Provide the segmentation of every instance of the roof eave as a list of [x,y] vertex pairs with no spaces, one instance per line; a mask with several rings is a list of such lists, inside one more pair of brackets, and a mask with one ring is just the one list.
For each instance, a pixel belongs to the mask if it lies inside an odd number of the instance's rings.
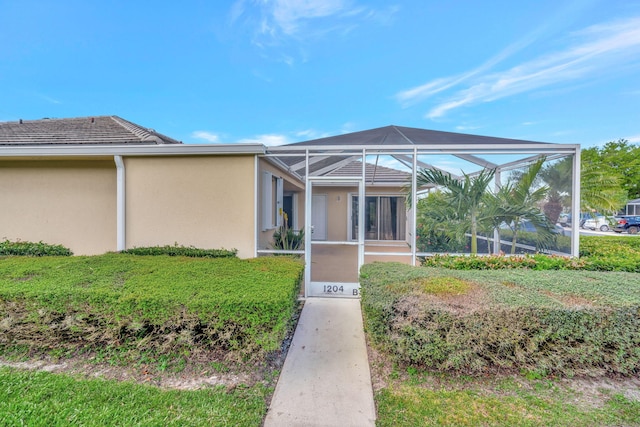
[[529,151],[542,152],[574,152],[581,147],[579,144],[524,143],[484,144],[459,144],[449,143],[447,144],[423,144],[389,145],[329,145],[321,146],[317,145],[277,146],[268,148],[267,152],[271,153],[286,152],[304,152],[307,150],[314,152],[337,151],[335,154],[346,151],[362,151],[364,148],[369,154],[379,152],[386,152],[411,151],[415,149],[419,152],[441,152],[450,153],[464,151],[466,155],[481,152],[501,153],[504,152],[525,152]]
[[46,157],[103,156],[107,155],[134,156],[153,156],[228,155],[265,154],[265,146],[261,144],[170,144],[157,145],[139,145],[131,146],[121,145],[107,146],[103,145],[97,146],[78,145],[68,146],[0,146],[0,157],[24,157],[35,156]]

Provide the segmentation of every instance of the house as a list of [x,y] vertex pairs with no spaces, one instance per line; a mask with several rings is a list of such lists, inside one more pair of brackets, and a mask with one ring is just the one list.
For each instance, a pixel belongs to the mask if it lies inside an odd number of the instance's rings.
[[630,200],[627,203],[623,212],[624,215],[640,215],[640,198],[636,199]]
[[[306,295],[358,296],[357,274],[362,264],[378,260],[391,260],[413,264],[422,254],[416,244],[416,210],[409,208],[417,204],[416,175],[418,168],[442,168],[466,165],[471,175],[484,168],[496,169],[496,185],[500,185],[502,175],[545,156],[548,162],[573,155],[573,209],[578,212],[579,188],[579,145],[563,145],[390,126],[276,147],[266,147],[260,144],[230,144],[188,145],[113,115],[96,117],[8,122],[0,123],[0,194],[4,205],[0,212],[0,238],[63,244],[78,254],[97,254],[134,247],[175,244],[209,248],[236,248],[239,256],[245,258],[276,253],[299,253],[306,260]],[[304,248],[288,251],[274,247],[273,233],[283,226],[304,231]],[[578,233],[572,233],[571,255],[578,254]]]

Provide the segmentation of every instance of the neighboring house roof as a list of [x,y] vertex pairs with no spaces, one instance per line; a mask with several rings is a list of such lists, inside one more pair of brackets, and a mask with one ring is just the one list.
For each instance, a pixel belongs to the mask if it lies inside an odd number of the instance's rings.
[[[370,163],[366,163],[365,168],[365,181],[368,183],[389,184],[398,184],[407,185],[410,181],[412,174],[407,172],[396,169]],[[327,173],[326,176],[339,177],[358,176],[362,174],[362,161],[352,161]]]
[[550,144],[540,142],[476,135],[456,133],[390,125],[384,127],[301,142],[286,145],[285,147],[322,146],[338,146],[342,145],[357,146],[362,145],[366,146],[379,145],[427,145],[450,144],[486,144],[495,145],[516,144],[520,143],[525,144]]
[[0,122],[0,146],[37,146],[60,145],[150,145],[181,144],[181,142],[169,137],[116,116],[97,116],[93,117],[56,119],[24,120],[9,122]]
[[640,198],[638,198],[636,199],[630,200],[626,203],[629,204],[640,204]]

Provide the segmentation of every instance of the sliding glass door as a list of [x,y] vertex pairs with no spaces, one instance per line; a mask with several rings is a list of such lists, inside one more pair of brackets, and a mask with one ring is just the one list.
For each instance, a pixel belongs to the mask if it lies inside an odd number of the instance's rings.
[[[404,241],[406,237],[406,210],[404,196],[367,196],[365,199],[365,220],[364,224],[365,240],[393,240]],[[351,240],[357,240],[358,220],[358,196],[352,194],[351,199]]]

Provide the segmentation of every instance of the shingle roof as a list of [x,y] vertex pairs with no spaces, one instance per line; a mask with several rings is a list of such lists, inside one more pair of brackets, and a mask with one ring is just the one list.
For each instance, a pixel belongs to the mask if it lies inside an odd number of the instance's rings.
[[157,132],[152,129],[145,128],[116,116],[97,116],[93,117],[57,119],[23,120],[12,122],[0,122],[0,146],[26,146],[61,145],[142,145],[181,144],[181,142]]
[[[401,184],[406,185],[411,178],[412,174],[407,172],[379,165],[368,163],[365,164],[365,181],[368,183],[372,183]],[[338,177],[343,176],[360,176],[362,173],[362,161],[354,161],[329,172],[325,175]]]
[[290,147],[317,146],[329,146],[350,145],[354,146],[365,145],[419,145],[442,144],[489,144],[493,145],[535,143],[543,144],[547,143],[467,134],[456,133],[390,125],[384,127],[301,142],[285,145]]

